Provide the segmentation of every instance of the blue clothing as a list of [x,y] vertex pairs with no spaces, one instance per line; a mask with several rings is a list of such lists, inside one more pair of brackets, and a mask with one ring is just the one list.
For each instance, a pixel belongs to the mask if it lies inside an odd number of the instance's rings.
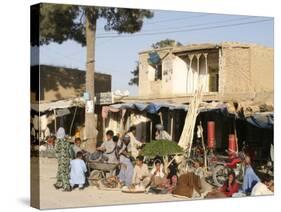
[[247,193],[251,193],[252,189],[256,184],[256,183],[260,182],[260,179],[259,178],[255,173],[252,167],[251,166],[247,166],[245,170],[245,174],[244,176],[242,188],[243,192]]
[[78,159],[71,160],[70,165],[71,170],[70,173],[70,184],[73,185],[80,185],[85,184],[85,174],[87,170],[85,162],[83,160],[76,158]]
[[125,183],[126,186],[130,186],[132,182],[133,172],[134,169],[130,159],[122,155],[120,156],[120,160],[121,168],[118,177],[121,182]]

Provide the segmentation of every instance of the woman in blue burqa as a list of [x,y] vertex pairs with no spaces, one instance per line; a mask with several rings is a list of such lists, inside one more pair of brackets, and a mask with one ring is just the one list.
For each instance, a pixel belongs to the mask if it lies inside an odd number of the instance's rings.
[[249,195],[251,193],[252,189],[256,184],[257,183],[261,181],[254,171],[251,165],[251,160],[249,156],[246,156],[244,161],[245,163],[245,169],[243,181],[242,188],[243,192],[247,195]]

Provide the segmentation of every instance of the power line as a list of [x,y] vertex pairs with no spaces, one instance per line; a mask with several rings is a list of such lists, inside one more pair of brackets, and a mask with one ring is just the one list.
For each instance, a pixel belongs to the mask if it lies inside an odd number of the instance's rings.
[[158,21],[153,22],[149,22],[145,24],[148,25],[149,25],[157,23],[162,23],[171,22],[179,20],[186,20],[195,18],[207,16],[213,15],[215,14],[199,14],[201,15],[197,15],[185,17],[170,19],[166,19]]
[[[213,24],[222,23],[231,22],[241,20],[246,20],[256,18],[254,17],[241,17],[243,18],[238,18],[226,20],[218,21],[207,22],[198,24],[191,24],[178,27],[173,27],[158,29],[150,31],[142,31],[142,33],[147,33],[156,32],[160,30],[175,29],[181,29],[185,27],[201,26]],[[101,34],[97,34],[97,36],[108,35],[116,35],[116,33],[99,33]]]
[[[171,19],[165,19],[158,21],[145,23],[145,25],[152,25],[158,23],[164,23],[176,21],[181,20],[185,20],[197,18],[206,16],[215,15],[217,14],[199,14],[201,15],[197,15],[186,17],[177,18]],[[99,30],[104,28],[100,28],[96,31],[101,31]],[[105,32],[104,34],[106,34]]]
[[271,19],[260,20],[256,21],[246,22],[239,23],[226,25],[220,25],[208,27],[194,28],[190,29],[178,30],[172,31],[154,32],[148,33],[144,33],[129,35],[123,35],[101,36],[97,36],[97,38],[124,38],[128,37],[145,36],[155,35],[164,34],[168,34],[180,32],[200,31],[205,30],[212,29],[216,29],[220,28],[229,27],[245,25],[259,23],[273,20],[270,18]]

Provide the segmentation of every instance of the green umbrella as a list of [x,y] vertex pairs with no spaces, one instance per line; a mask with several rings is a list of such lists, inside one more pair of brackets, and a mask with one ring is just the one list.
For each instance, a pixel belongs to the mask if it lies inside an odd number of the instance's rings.
[[164,140],[156,140],[158,141],[153,141],[149,143],[145,144],[144,148],[142,149],[141,154],[144,156],[153,157],[158,156],[162,157],[179,154],[183,153],[184,151],[178,144],[172,141]]

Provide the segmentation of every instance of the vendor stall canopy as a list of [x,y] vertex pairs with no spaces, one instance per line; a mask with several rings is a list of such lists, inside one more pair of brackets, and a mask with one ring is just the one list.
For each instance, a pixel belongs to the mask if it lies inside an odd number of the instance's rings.
[[[147,112],[151,114],[157,114],[161,108],[166,108],[170,110],[183,110],[187,112],[188,112],[188,105],[182,104],[159,103],[121,103],[119,104],[114,104],[109,106],[110,109],[112,109],[111,112],[118,112],[121,110],[127,109],[136,110],[143,112]],[[259,128],[263,128],[272,129],[274,125],[274,113],[272,112],[256,112],[258,113],[254,113],[250,116],[245,118],[245,121]],[[226,116],[233,114],[234,113],[229,112],[226,105],[227,104],[211,102],[213,103],[205,103],[200,105],[199,111],[200,113],[205,112],[217,112],[222,114]]]
[[61,109],[73,107],[83,107],[85,106],[85,102],[84,99],[79,97],[79,98],[70,99],[57,101],[53,102],[44,103],[36,104],[31,104],[31,109],[38,112],[42,112],[51,111],[55,109]]
[[[188,105],[180,104],[160,103],[122,103],[118,104],[110,105],[110,108],[117,110],[128,109],[132,109],[140,111],[145,111],[149,113],[154,114],[158,113],[161,108],[166,108],[170,110],[181,110],[188,111]],[[206,107],[208,106],[201,107],[199,112],[215,111],[226,112],[227,110],[226,106],[222,104],[219,104],[215,107]]]
[[274,125],[274,113],[272,112],[266,112],[262,113],[256,113],[251,116],[246,118],[247,121],[253,125],[259,128],[261,128],[272,129]]

